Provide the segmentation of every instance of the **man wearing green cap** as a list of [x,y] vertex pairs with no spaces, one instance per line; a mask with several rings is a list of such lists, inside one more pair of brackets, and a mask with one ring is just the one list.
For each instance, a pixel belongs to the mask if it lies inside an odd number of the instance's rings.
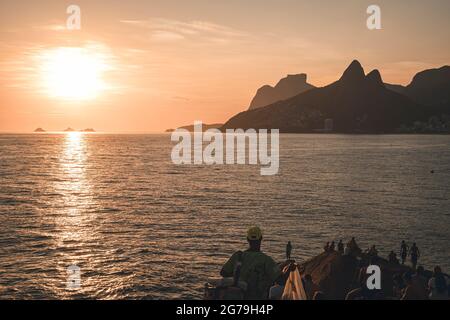
[[230,259],[226,262],[221,271],[221,277],[231,277],[236,276],[236,270],[239,265],[239,271],[238,273],[239,281],[243,281],[247,283],[247,289],[244,295],[245,299],[254,300],[263,300],[268,298],[268,292],[270,287],[281,274],[279,267],[272,258],[260,251],[261,250],[262,233],[260,227],[251,227],[247,233],[247,240],[250,248],[243,252],[239,251],[233,254]]

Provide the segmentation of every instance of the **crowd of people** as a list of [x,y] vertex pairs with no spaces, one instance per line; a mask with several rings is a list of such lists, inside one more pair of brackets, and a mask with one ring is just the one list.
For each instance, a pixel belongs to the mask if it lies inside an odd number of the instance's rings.
[[[352,300],[357,299],[385,299],[418,300],[434,299],[436,300],[449,299],[449,293],[448,276],[443,273],[440,267],[435,267],[431,277],[426,275],[423,266],[416,266],[421,253],[415,242],[410,248],[403,240],[400,246],[400,261],[394,251],[389,252],[388,263],[404,265],[409,254],[412,268],[401,274],[395,274],[392,280],[393,286],[392,290],[374,290],[367,288],[367,266],[377,264],[379,258],[377,249],[375,245],[362,252],[354,237],[345,246],[341,239],[337,244],[333,241],[325,243],[324,252],[336,252],[342,255],[349,255],[358,259],[360,265],[358,277],[352,285],[353,289],[348,292],[346,299]],[[296,270],[297,266],[291,256],[293,248],[291,241],[286,244],[286,262],[280,265],[275,262],[272,258],[261,251],[261,245],[263,237],[261,229],[257,227],[251,227],[246,234],[249,247],[246,251],[236,251],[224,265],[220,273],[222,277],[231,279],[228,286],[223,286],[215,292],[215,298],[222,299],[248,299],[259,300],[284,298],[284,293],[287,280],[292,272]],[[314,282],[312,276],[305,273],[301,278],[300,286],[304,294],[303,298],[310,300],[323,300],[327,298],[324,292],[320,291],[320,286]],[[385,296],[388,291],[393,293],[389,296]]]
[[[389,253],[387,261],[391,264],[400,264],[404,265],[408,256],[410,257],[411,265],[411,270],[403,273],[394,275],[393,280],[394,285],[392,289],[393,296],[389,297],[385,297],[380,290],[368,290],[366,282],[368,276],[366,271],[368,265],[377,265],[378,255],[378,251],[375,245],[365,250],[360,261],[361,266],[358,278],[358,287],[349,292],[346,299],[382,299],[391,298],[403,300],[426,300],[431,299],[436,300],[449,299],[449,286],[447,280],[448,276],[443,274],[440,267],[436,266],[431,277],[426,278],[424,266],[417,266],[420,255],[420,251],[415,241],[410,248],[403,239],[400,246],[400,255],[401,261],[397,258],[397,254],[393,251]],[[345,254],[351,254],[358,255],[361,251],[356,243],[355,238],[352,238],[343,251],[342,246],[342,240],[339,241],[338,252]],[[328,241],[324,248],[326,252],[334,251],[334,241],[330,244]]]
[[394,290],[396,297],[402,300],[425,300],[429,299],[434,300],[447,300],[449,296],[447,280],[440,267],[436,265],[432,277],[428,280],[425,274],[425,271],[423,267],[419,266],[415,273],[410,272],[406,272],[402,275],[398,274],[394,276]]
[[[420,254],[419,248],[415,242],[410,248],[403,239],[400,248],[400,253],[401,261],[397,258],[397,254],[393,251],[390,252],[387,258],[390,263],[400,263],[404,265],[408,255],[410,256],[412,269],[416,270],[417,265]],[[354,237],[347,243],[346,248],[341,239],[337,246],[337,251],[342,254],[348,254],[359,255],[362,251],[358,246]],[[373,245],[364,251],[364,255],[369,258],[374,257],[378,257],[378,251],[375,245]],[[324,247],[324,252],[332,252],[336,250],[336,246],[334,241],[331,242],[327,242]]]
[[[431,277],[427,277],[425,270],[422,266],[418,266],[415,271],[409,270],[402,273],[397,273],[393,275],[393,282],[392,290],[369,290],[367,286],[367,277],[368,279],[367,269],[368,265],[376,265],[377,261],[376,257],[370,257],[369,262],[360,268],[357,284],[357,288],[350,291],[346,296],[346,300],[380,300],[384,299],[407,300],[448,300],[450,288],[448,284],[447,275],[443,274],[441,268],[438,266],[435,267]],[[388,296],[386,292],[392,292]]]
[[343,255],[354,254],[352,255],[357,255],[361,253],[361,251],[358,246],[354,237],[352,237],[350,241],[344,246],[343,240],[339,240],[339,241],[336,248],[336,246],[335,241],[325,243],[324,250],[326,252],[332,252],[336,251]]

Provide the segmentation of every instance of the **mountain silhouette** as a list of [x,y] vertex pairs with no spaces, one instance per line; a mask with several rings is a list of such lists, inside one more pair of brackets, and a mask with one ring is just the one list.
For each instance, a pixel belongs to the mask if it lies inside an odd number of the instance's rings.
[[222,129],[250,128],[261,129],[278,129],[282,132],[300,133],[305,132],[315,132],[323,128],[326,120],[332,119],[334,132],[349,133],[383,133],[396,132],[399,127],[411,125],[415,120],[426,119],[427,113],[422,105],[401,94],[388,89],[384,86],[380,73],[375,69],[366,76],[363,68],[358,61],[354,60],[344,72],[339,80],[325,87],[311,89],[287,100],[277,102],[268,106],[243,112],[233,117],[225,123]]
[[440,68],[425,70],[416,74],[410,84],[406,86],[387,84],[387,88],[407,96],[416,102],[432,108],[436,108],[436,113],[446,113],[450,112],[450,66],[444,66]]
[[313,88],[316,88],[312,85],[307,83],[307,74],[297,74],[295,75],[289,75],[278,82],[275,87],[269,86],[271,85],[266,85],[258,89],[256,95],[252,100],[249,109],[250,110],[266,106],[274,103],[280,101],[288,99]]
[[348,67],[344,72],[339,81],[346,84],[351,85],[349,84],[357,85],[361,84],[364,82],[365,76],[364,70],[362,66],[359,61],[355,60],[348,66]]

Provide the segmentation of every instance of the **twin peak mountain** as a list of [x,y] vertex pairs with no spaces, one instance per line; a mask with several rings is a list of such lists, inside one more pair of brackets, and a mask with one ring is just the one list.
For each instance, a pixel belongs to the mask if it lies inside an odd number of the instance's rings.
[[259,89],[248,110],[233,117],[225,123],[222,129],[250,128],[259,129],[278,129],[282,132],[291,132],[295,133],[318,132],[324,127],[324,122],[331,121],[333,125],[333,132],[350,133],[394,133],[419,121],[426,121],[433,116],[450,115],[450,66],[445,66],[439,69],[426,70],[416,75],[411,83],[407,86],[384,84],[381,76],[378,70],[374,70],[366,75],[363,68],[359,62],[355,60],[349,66],[338,81],[324,87],[317,88],[307,82],[306,74],[291,75],[281,80],[275,87],[265,86]]

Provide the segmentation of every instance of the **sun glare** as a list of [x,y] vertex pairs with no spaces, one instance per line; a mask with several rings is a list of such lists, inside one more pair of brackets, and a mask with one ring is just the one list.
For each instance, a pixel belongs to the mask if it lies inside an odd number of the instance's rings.
[[40,58],[41,79],[40,80],[46,94],[52,97],[68,100],[88,100],[96,98],[107,86],[103,78],[104,74],[110,67],[104,54],[95,52],[93,49],[81,47],[58,47],[60,48],[50,49],[43,52]]

